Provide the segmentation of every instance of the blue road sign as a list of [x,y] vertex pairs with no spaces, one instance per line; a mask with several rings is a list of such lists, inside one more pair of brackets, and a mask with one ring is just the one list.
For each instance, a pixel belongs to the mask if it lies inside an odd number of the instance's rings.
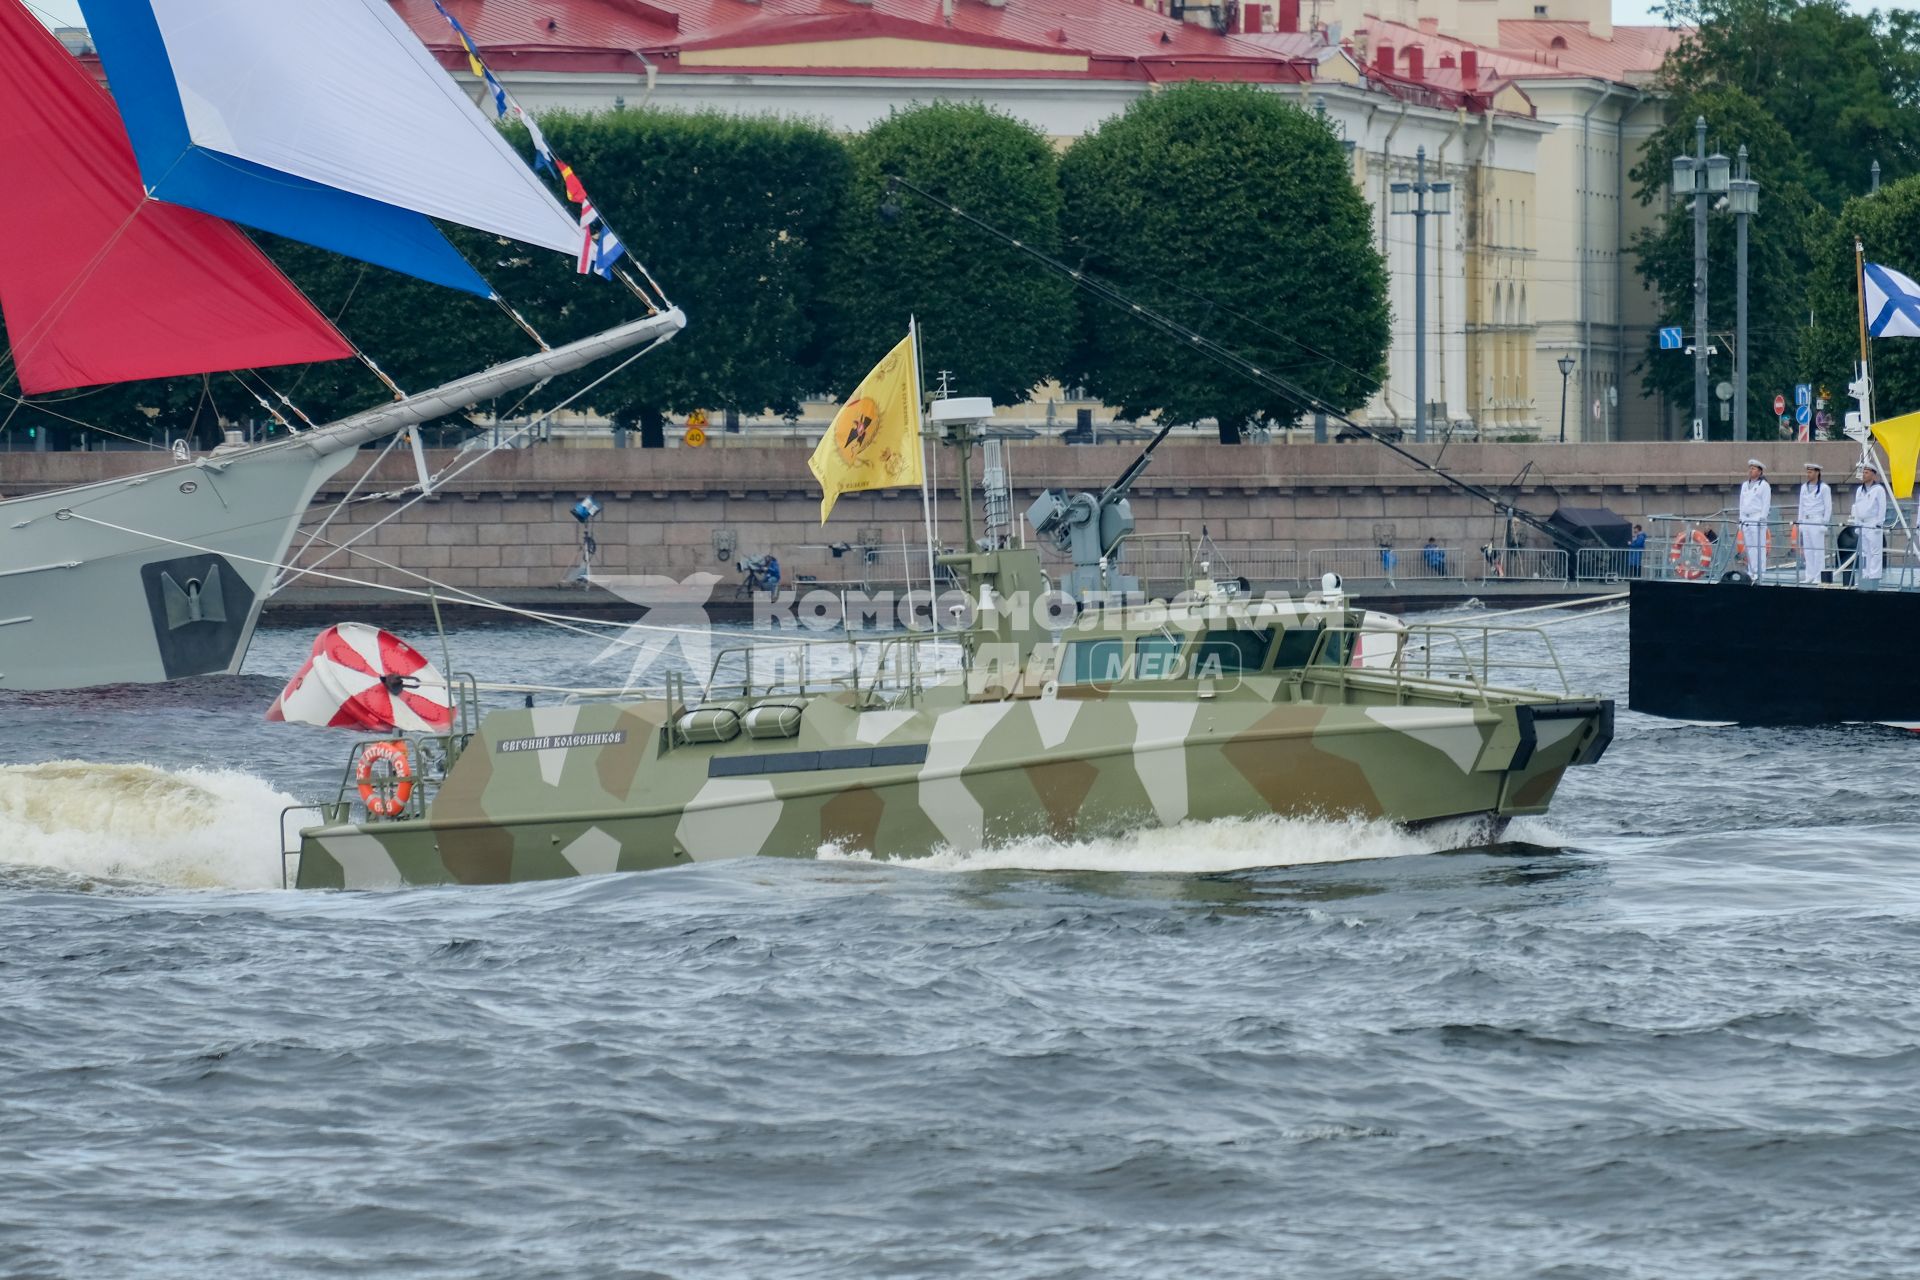
[[1811,403],[1812,388],[1810,384],[1796,384],[1795,391],[1795,404],[1804,407]]
[[1796,420],[1799,425],[1805,426],[1811,421],[1811,409],[1809,404],[1801,403],[1796,408]]
[[1672,327],[1660,327],[1659,332],[1659,345],[1661,350],[1675,350],[1680,349],[1684,346],[1683,329],[1677,325]]

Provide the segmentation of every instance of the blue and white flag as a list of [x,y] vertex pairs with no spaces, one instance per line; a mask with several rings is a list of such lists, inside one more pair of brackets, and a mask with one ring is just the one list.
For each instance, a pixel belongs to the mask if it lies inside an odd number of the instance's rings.
[[578,273],[583,274],[594,273],[611,280],[615,263],[626,253],[624,244],[610,227],[606,226],[589,199],[582,203],[579,223],[582,236],[581,248],[578,260]]
[[1898,337],[1920,337],[1920,285],[1907,275],[1880,264],[1867,263],[1864,267],[1865,307],[1869,335],[1875,338]]

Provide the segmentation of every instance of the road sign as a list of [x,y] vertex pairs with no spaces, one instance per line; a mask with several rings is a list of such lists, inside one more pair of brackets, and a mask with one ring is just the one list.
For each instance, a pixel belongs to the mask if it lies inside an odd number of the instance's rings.
[[1809,404],[1802,403],[1797,406],[1795,415],[1797,423],[1804,426],[1811,422],[1811,409]]
[[1786,402],[1784,396],[1780,394],[1776,394],[1773,402],[1773,406],[1776,416],[1784,416],[1786,409]]
[[1661,350],[1677,350],[1682,348],[1684,344],[1683,329],[1677,325],[1672,327],[1660,327],[1659,332],[1659,345]]
[[1734,392],[1734,388],[1731,382],[1723,380],[1718,383],[1715,388],[1715,395],[1722,400],[1730,400]]
[[707,437],[705,432],[700,426],[691,426],[684,432],[684,441],[688,446],[696,448],[702,447],[706,443]]
[[1795,403],[1799,406],[1806,406],[1811,403],[1812,393],[1811,384],[1796,384],[1795,393]]

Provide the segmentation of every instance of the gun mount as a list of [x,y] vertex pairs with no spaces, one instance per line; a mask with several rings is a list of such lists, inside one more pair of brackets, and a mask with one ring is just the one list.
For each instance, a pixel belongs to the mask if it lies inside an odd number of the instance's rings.
[[1171,431],[1172,423],[1166,424],[1120,477],[1097,495],[1087,491],[1071,494],[1059,489],[1045,490],[1029,508],[1026,517],[1037,536],[1044,538],[1073,563],[1063,587],[1076,600],[1106,594],[1134,594],[1140,591],[1139,578],[1121,572],[1119,544],[1136,529],[1127,494],[1150,464],[1153,453]]

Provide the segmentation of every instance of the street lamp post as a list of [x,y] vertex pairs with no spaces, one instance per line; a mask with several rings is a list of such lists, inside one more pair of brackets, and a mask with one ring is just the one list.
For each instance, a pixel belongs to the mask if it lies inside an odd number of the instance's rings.
[[1694,297],[1694,328],[1691,346],[1695,357],[1694,398],[1696,424],[1704,440],[1708,418],[1708,314],[1707,215],[1712,196],[1728,192],[1730,162],[1724,154],[1706,155],[1706,123],[1703,115],[1696,118],[1696,154],[1676,157],[1671,164],[1674,193],[1692,196],[1695,228]]
[[1738,150],[1737,176],[1729,183],[1729,202],[1736,219],[1737,237],[1737,310],[1735,366],[1734,433],[1736,441],[1748,440],[1747,416],[1748,404],[1748,219],[1757,212],[1759,185],[1748,173],[1748,152],[1744,143]]
[[1397,182],[1390,185],[1392,214],[1411,214],[1415,221],[1415,440],[1424,443],[1428,438],[1426,383],[1426,236],[1424,225],[1428,217],[1450,214],[1452,184],[1445,182],[1428,182],[1425,177],[1425,150],[1422,146],[1416,149],[1416,177],[1413,183]]
[[1566,426],[1568,383],[1576,364],[1575,358],[1569,353],[1558,358],[1557,365],[1563,377],[1563,386],[1560,419],[1559,443],[1566,443]]

